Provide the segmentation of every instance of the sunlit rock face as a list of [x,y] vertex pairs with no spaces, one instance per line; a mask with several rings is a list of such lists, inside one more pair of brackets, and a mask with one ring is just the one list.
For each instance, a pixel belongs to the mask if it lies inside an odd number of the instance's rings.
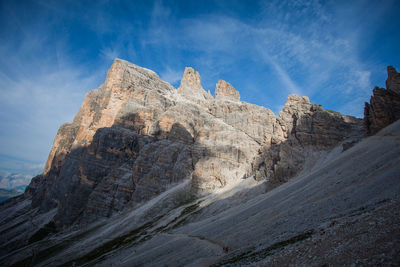
[[371,96],[370,103],[365,103],[364,114],[364,126],[368,134],[374,134],[383,128],[397,120],[400,119],[400,75],[393,66],[388,66],[387,70],[388,76],[386,83],[386,90],[383,88],[375,87],[373,90],[373,96]]
[[108,73],[105,83],[95,90],[89,92],[73,122],[61,126],[54,141],[44,172],[33,179],[24,197],[32,197],[32,206],[44,211],[58,208],[53,222],[60,228],[75,224],[89,223],[151,199],[163,192],[173,184],[190,179],[190,196],[196,196],[210,193],[217,189],[232,186],[243,179],[265,180],[271,187],[286,181],[303,169],[305,163],[312,164],[319,152],[328,150],[350,136],[360,135],[361,120],[325,110],[319,105],[311,104],[308,98],[290,95],[279,117],[267,108],[240,101],[240,93],[227,82],[220,80],[215,89],[215,99],[202,88],[200,74],[192,68],[186,68],[178,91],[160,78],[154,72],[116,58]]
[[217,99],[227,99],[235,101],[240,101],[240,93],[230,84],[223,80],[219,80],[216,86],[215,92],[216,98]]
[[182,95],[188,98],[193,98],[201,100],[205,100],[213,98],[203,89],[203,88],[201,84],[201,78],[199,73],[192,68],[190,67],[186,67],[183,76],[181,80],[181,83],[178,89],[178,92]]

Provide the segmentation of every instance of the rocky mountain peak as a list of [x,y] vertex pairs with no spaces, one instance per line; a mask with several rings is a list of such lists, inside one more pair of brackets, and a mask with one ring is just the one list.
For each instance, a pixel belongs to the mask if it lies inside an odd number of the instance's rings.
[[173,90],[172,86],[160,79],[160,77],[153,71],[139,66],[124,60],[116,58],[113,63],[109,70],[104,84],[106,89],[111,90],[128,90],[132,91],[138,86],[143,86],[149,89],[157,89],[161,87],[165,90],[169,91]]
[[290,94],[287,99],[286,104],[287,105],[305,104],[310,104],[310,101],[308,97],[307,96],[303,96],[301,97],[295,94]]
[[177,92],[186,97],[193,98],[197,98],[203,100],[209,99],[209,95],[207,93],[203,88],[201,84],[201,79],[200,74],[191,67],[186,67],[179,87]]
[[[98,89],[88,92],[74,121],[61,126],[54,141],[44,172],[33,178],[24,194],[0,206],[0,259],[2,266],[49,265],[109,265],[116,262],[130,266],[143,265],[151,261],[153,265],[210,265],[206,257],[220,257],[220,263],[237,263],[237,255],[255,255],[252,243],[260,248],[259,236],[276,231],[274,235],[268,235],[261,256],[270,251],[274,244],[292,243],[304,234],[291,237],[285,235],[298,226],[304,227],[300,231],[311,229],[321,232],[321,225],[332,219],[332,224],[345,213],[352,217],[356,210],[374,211],[366,206],[367,201],[378,201],[371,194],[385,191],[378,188],[382,183],[374,178],[385,170],[396,180],[399,167],[396,163],[399,147],[387,140],[399,138],[386,131],[385,142],[372,138],[362,146],[349,148],[362,137],[362,123],[360,119],[323,109],[321,105],[312,104],[306,96],[289,95],[283,109],[278,116],[267,108],[240,101],[240,94],[227,82],[220,80],[216,86],[216,100],[202,89],[200,75],[192,68],[186,68],[178,91],[153,72],[117,58],[108,72],[106,80]],[[381,117],[397,113],[400,101],[392,91],[399,83],[399,76],[393,68],[388,68],[388,90],[375,88],[368,117],[379,123]],[[363,182],[368,186],[361,198],[351,198]],[[398,189],[390,179],[386,182],[396,197]],[[268,192],[293,178],[298,179],[272,192]],[[355,166],[359,173],[353,177],[351,171]],[[236,247],[245,247],[244,252],[237,253]],[[239,231],[233,222],[243,223]],[[190,261],[182,261],[182,255],[188,255]],[[138,255],[138,261],[125,260]],[[154,263],[155,254],[163,259]],[[380,155],[391,152],[384,159]],[[323,210],[327,217],[319,217]],[[339,206],[331,205],[342,200]],[[166,240],[172,244],[166,248]],[[171,253],[178,261],[172,260]]]
[[386,81],[386,87],[388,91],[390,91],[395,94],[400,95],[400,75],[393,66],[388,66],[387,69],[388,77]]
[[290,114],[301,111],[305,112],[306,111],[310,111],[310,108],[312,105],[308,97],[306,96],[301,97],[295,94],[290,94],[292,95],[289,95],[285,104],[283,108],[282,112]]
[[133,101],[137,103],[136,109],[150,104],[156,106],[161,109],[160,105],[167,105],[165,98],[177,91],[168,83],[164,81],[153,71],[136,65],[124,60],[116,58],[107,73],[105,82],[97,89],[88,92],[81,106],[72,123],[66,123],[61,126],[54,141],[52,148],[45,166],[44,175],[53,167],[63,164],[65,157],[72,149],[89,145],[92,141],[98,129],[106,127],[110,127],[120,122],[120,117],[131,112],[131,106],[127,104]]
[[309,151],[329,149],[354,132],[358,122],[346,122],[341,115],[323,110],[319,105],[311,104],[308,98],[290,95],[281,114],[277,116],[269,109],[240,101],[240,94],[228,82],[220,80],[216,87],[216,98],[231,101],[212,101],[212,96],[202,88],[200,74],[192,68],[186,68],[178,91],[153,72],[117,58],[108,72],[106,81],[100,88],[89,92],[73,122],[65,124],[58,131],[43,174],[34,178],[25,194],[32,198],[32,205],[44,212],[57,207],[55,219],[57,227],[66,227],[70,225],[91,222],[99,218],[108,217],[130,205],[137,205],[163,193],[172,184],[188,180],[191,188],[189,194],[207,194],[219,188],[228,187],[247,177],[279,183],[288,179],[300,171],[304,163],[310,159]]
[[216,99],[227,99],[236,101],[240,101],[240,93],[229,83],[223,80],[219,80],[217,84],[216,83],[215,95]]
[[400,75],[393,66],[388,66],[387,69],[388,77],[386,81],[386,89],[377,87],[377,85],[373,90],[373,95],[370,99],[370,103],[365,102],[364,113],[364,127],[368,135],[369,134],[374,134],[383,128],[397,120],[400,119]]
[[200,74],[191,67],[186,67],[181,81],[181,86],[179,87],[188,87],[194,89],[194,90],[203,89],[201,83],[201,79]]

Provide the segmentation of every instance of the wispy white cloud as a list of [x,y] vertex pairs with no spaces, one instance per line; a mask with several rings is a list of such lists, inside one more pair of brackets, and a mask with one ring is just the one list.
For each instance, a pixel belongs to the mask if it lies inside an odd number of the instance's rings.
[[30,34],[23,35],[20,41],[21,45],[11,42],[0,47],[0,55],[2,67],[0,71],[0,116],[3,126],[0,130],[0,153],[21,159],[41,163],[45,161],[58,127],[63,123],[72,120],[80,105],[86,92],[99,86],[104,77],[105,70],[99,69],[88,70],[68,59],[68,54],[61,49],[52,54],[43,52],[49,44],[46,37],[46,31],[35,33],[43,36],[42,42]]
[[152,45],[161,43],[168,48],[173,40],[173,34],[171,37],[171,31],[178,29],[174,27],[174,17],[171,16],[171,9],[165,5],[164,6],[162,1],[155,1],[152,7],[149,22],[149,26],[142,33],[140,40],[141,46],[144,47],[148,45]]
[[[371,90],[370,71],[371,67],[359,59],[358,49],[363,40],[348,38],[348,32],[353,32],[353,28],[343,28],[339,33],[335,27],[335,18],[317,1],[313,2],[298,1],[296,2],[283,2],[293,8],[282,8],[279,3],[272,3],[273,9],[268,6],[269,10],[277,19],[262,21],[253,25],[244,23],[237,18],[210,15],[186,20],[177,26],[183,31],[174,39],[178,46],[203,53],[199,60],[200,64],[206,64],[216,72],[220,69],[228,68],[242,57],[250,58],[258,64],[259,70],[263,68],[260,59],[264,59],[264,66],[268,72],[269,67],[275,70],[275,79],[280,81],[287,92],[308,95],[312,98],[324,102],[333,97],[343,97],[342,101],[328,107],[344,111],[346,101],[354,101],[354,96],[358,99],[366,98]],[[362,117],[362,104],[360,101],[358,111],[351,113]],[[297,24],[290,20],[300,20]]]
[[115,48],[105,47],[100,50],[100,54],[107,60],[111,61],[115,59],[116,58],[121,57],[121,53],[122,54],[119,50]]
[[160,77],[171,84],[176,86],[177,84],[181,79],[183,74],[182,70],[175,70],[168,66],[164,71],[160,73]]
[[7,155],[1,155],[0,153],[0,176],[7,176],[11,174],[19,174],[23,175],[27,177],[32,177],[42,172],[44,167],[44,162],[40,163],[34,163],[29,161],[23,160],[16,158],[11,157]]
[[[332,94],[337,95],[338,91],[344,94],[359,93],[359,88],[365,88],[364,95],[370,88],[367,66],[360,61],[357,54],[358,40],[345,39],[346,33],[340,34],[329,25],[333,23],[333,14],[329,14],[318,1],[311,2],[307,1],[285,2],[277,2],[267,3],[265,9],[275,18],[248,25],[236,18],[218,15],[208,15],[179,21],[173,25],[166,22],[152,25],[151,35],[147,35],[144,42],[154,45],[162,45],[173,46],[188,51],[202,53],[194,64],[202,66],[208,71],[207,75],[218,75],[221,70],[229,69],[243,58],[250,58],[263,69],[260,59],[264,60],[264,68],[268,71],[271,67],[275,72],[275,79],[280,81],[287,93],[307,94],[313,99],[319,99],[321,94]],[[167,18],[171,11],[157,11],[157,21]],[[335,93],[332,86],[333,79],[336,78]],[[162,33],[162,38],[155,38],[158,33]],[[157,10],[162,10],[162,6],[157,5]],[[296,24],[292,20],[301,22]]]
[[258,48],[259,51],[265,61],[272,65],[279,77],[279,78],[282,82],[287,88],[288,91],[292,94],[296,94],[302,96],[302,93],[298,86],[295,83],[290,77],[288,73],[273,59],[269,55],[265,50],[266,49]]
[[32,176],[25,174],[18,174],[14,173],[14,174],[6,172],[0,172],[0,188],[10,190],[20,186],[26,186],[30,181],[32,177]]

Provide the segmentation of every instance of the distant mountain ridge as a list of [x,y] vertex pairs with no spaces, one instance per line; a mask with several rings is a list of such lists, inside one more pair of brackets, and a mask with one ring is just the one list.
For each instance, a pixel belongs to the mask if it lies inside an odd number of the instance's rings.
[[27,186],[20,186],[22,187],[11,189],[6,189],[0,188],[0,202],[4,201],[10,198],[23,194],[26,187]]
[[4,171],[0,172],[0,187],[1,193],[0,198],[0,202],[12,197],[19,195],[24,193],[25,189],[28,185],[32,179],[32,175],[15,173],[3,172]]
[[33,162],[18,158],[8,156],[4,155],[0,155],[0,189],[11,190],[15,189],[18,191],[22,190],[23,193],[26,187],[28,186],[32,178],[37,175],[43,171],[44,164]]

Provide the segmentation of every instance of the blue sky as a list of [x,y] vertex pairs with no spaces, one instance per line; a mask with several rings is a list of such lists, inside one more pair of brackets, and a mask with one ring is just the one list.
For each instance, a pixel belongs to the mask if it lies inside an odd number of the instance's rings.
[[1,0],[0,5],[0,118],[2,125],[0,132],[0,170],[12,171],[32,174],[41,172],[57,130],[61,124],[72,120],[88,91],[96,88],[104,81],[106,73],[114,58],[118,57],[155,71],[177,88],[185,66],[191,66],[200,72],[204,89],[214,92],[216,81],[223,79],[231,83],[241,94],[242,100],[267,107],[276,113],[281,109],[289,93],[309,96],[312,102],[343,113],[362,117],[364,101],[368,101],[373,85],[384,86],[387,64],[400,68],[400,1],[383,0],[343,1],[273,1],[106,1],[27,1]]

